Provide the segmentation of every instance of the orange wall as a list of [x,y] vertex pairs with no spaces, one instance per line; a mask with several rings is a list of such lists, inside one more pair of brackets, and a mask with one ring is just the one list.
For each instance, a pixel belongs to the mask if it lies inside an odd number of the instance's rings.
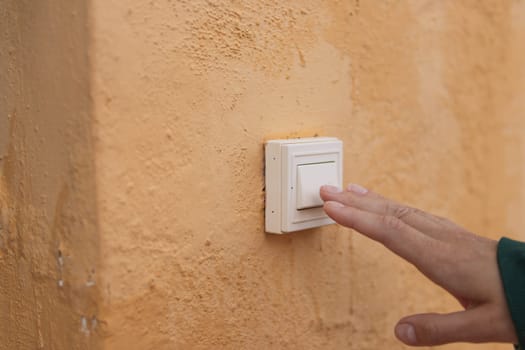
[[[2,103],[21,83],[43,93],[22,92],[6,113],[24,110],[18,119],[0,119],[0,155],[34,153],[34,162],[13,162],[26,177],[17,176],[4,161],[2,197],[10,208],[44,211],[62,203],[56,189],[65,181],[74,200],[68,207],[83,209],[62,227],[81,227],[68,249],[69,261],[78,264],[69,278],[78,278],[78,285],[65,285],[69,298],[59,299],[53,269],[46,270],[43,294],[61,302],[65,309],[59,323],[72,330],[70,342],[91,348],[116,349],[405,349],[392,335],[396,320],[409,313],[457,310],[456,302],[418,274],[413,267],[356,233],[333,225],[283,236],[264,235],[263,141],[270,138],[322,135],[344,140],[345,182],[355,182],[462,223],[477,233],[496,238],[503,234],[525,240],[525,177],[525,68],[525,3],[517,1],[299,1],[119,1],[93,0],[85,9],[82,0],[68,9],[65,1],[47,0],[48,4],[61,4],[64,16],[22,21],[20,27],[1,27],[15,47],[38,48],[47,60],[36,60],[30,55],[13,58],[0,49],[2,61],[47,72],[64,72],[59,85],[49,77],[35,80],[10,74],[11,86],[0,85]],[[30,297],[32,285],[14,288],[20,275],[30,283],[42,281],[27,271],[21,273],[0,265],[10,290],[24,291],[17,299],[32,321],[20,321],[38,340],[38,310]],[[9,149],[25,138],[15,130],[22,124],[27,131],[38,122],[50,126],[45,137],[62,145],[78,140],[73,149],[86,153],[81,156],[37,139]],[[18,241],[30,243],[37,231],[44,241],[29,246],[27,255],[40,257],[35,247],[48,247],[49,253],[42,253],[52,267],[58,237],[30,226]],[[54,46],[19,39],[19,33],[39,23],[50,30],[68,28]],[[87,298],[79,292],[81,282],[94,281],[91,310],[77,305]],[[508,349],[495,346],[451,345],[443,349]],[[23,200],[23,194],[46,197],[46,205]],[[14,247],[7,247],[12,265],[21,261]],[[39,184],[41,170],[53,171],[48,183]],[[2,222],[24,221],[9,210]],[[97,321],[82,329],[80,321],[84,314]],[[47,100],[56,102],[46,110],[36,108]],[[10,298],[0,294],[0,306],[8,305]],[[52,304],[41,303],[41,309],[51,314]],[[82,217],[88,217],[87,227],[76,226]],[[58,168],[39,159],[57,159]],[[23,191],[13,191],[16,181],[23,183]],[[28,5],[17,10],[36,15]],[[71,32],[69,21],[83,24]],[[97,266],[95,274],[88,275],[92,263]],[[63,100],[58,87],[69,96]],[[28,31],[27,39],[39,35]]]
[[[454,301],[417,274],[414,268],[353,232],[334,226],[278,237],[263,234],[263,140],[273,137],[322,135],[339,137],[345,144],[345,181],[358,182],[386,194],[452,218],[485,235],[523,235],[524,185],[524,111],[525,7],[516,1],[455,2],[275,1],[143,1],[109,2],[98,0],[93,6],[94,92],[97,143],[96,161],[103,268],[103,311],[111,334],[106,343],[109,349],[242,348],[352,349],[403,348],[393,337],[393,324],[405,314],[422,311],[444,311],[458,308]],[[467,349],[473,346],[455,346],[449,349]]]

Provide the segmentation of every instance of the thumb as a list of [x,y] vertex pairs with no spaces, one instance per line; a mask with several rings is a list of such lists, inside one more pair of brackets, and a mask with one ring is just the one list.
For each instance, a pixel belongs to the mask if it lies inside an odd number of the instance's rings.
[[476,343],[493,340],[492,336],[494,333],[494,324],[490,324],[487,310],[481,307],[471,309],[447,314],[421,314],[409,316],[404,318],[399,321],[395,328],[396,337],[407,345],[418,346],[429,346],[440,345],[455,342],[472,342]]

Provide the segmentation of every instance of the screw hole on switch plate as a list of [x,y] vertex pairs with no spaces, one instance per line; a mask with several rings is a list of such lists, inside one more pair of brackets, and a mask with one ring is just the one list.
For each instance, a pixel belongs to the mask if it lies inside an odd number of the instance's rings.
[[275,211],[273,210],[270,212],[275,213]]
[[293,186],[289,189],[293,190],[295,188]]

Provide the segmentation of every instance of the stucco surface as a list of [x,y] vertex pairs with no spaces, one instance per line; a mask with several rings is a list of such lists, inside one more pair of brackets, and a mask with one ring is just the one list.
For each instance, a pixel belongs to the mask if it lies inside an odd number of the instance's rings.
[[[105,342],[107,349],[216,349],[402,349],[391,331],[397,319],[412,312],[457,310],[456,302],[418,275],[415,269],[363,237],[335,225],[280,237],[263,234],[263,141],[268,138],[318,135],[335,136],[345,141],[345,181],[359,183],[396,198],[452,218],[479,233],[496,238],[503,233],[515,237],[523,234],[523,114],[524,4],[520,1],[299,1],[93,1],[93,84],[96,124],[96,162],[103,274],[102,308],[108,334]],[[493,346],[450,345],[448,349],[497,349]]]
[[0,0],[0,349],[12,350],[55,349],[86,349],[99,347],[95,330],[97,323],[97,291],[90,281],[96,279],[98,258],[98,235],[95,205],[95,182],[91,130],[87,46],[87,10],[83,1],[36,1]]
[[[271,138],[333,135],[344,141],[344,182],[356,182],[394,198],[453,219],[483,236],[525,239],[525,67],[525,0],[442,1],[329,1],[125,0],[60,0],[30,1],[0,0],[0,349],[354,349],[407,349],[393,337],[393,327],[400,317],[417,312],[458,310],[457,302],[419,275],[416,269],[359,234],[334,225],[281,236],[264,234],[263,142]],[[442,349],[508,349],[508,346],[455,344]]]

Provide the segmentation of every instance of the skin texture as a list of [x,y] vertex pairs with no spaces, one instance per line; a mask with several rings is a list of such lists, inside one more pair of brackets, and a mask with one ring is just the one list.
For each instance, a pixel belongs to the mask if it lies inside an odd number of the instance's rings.
[[428,278],[446,290],[460,302],[465,310],[445,314],[427,313],[408,316],[401,319],[396,326],[395,331],[396,337],[407,345],[418,346],[441,345],[454,342],[470,342],[474,343],[497,342],[516,342],[517,339],[507,306],[496,260],[497,242],[474,234],[446,219],[392,201],[355,184],[350,184],[345,191],[333,186],[323,186],[320,192],[326,213],[339,224],[351,228],[380,243],[393,252],[412,264]]

